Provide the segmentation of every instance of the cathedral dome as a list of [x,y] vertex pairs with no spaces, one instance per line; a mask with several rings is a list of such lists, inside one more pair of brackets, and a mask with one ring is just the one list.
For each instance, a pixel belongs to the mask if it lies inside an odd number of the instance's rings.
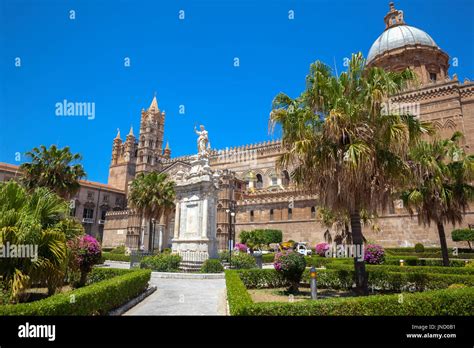
[[415,27],[407,25],[404,20],[404,15],[403,11],[396,9],[393,2],[389,2],[389,12],[384,16],[385,29],[372,45],[367,56],[366,63],[368,67],[379,67],[389,71],[402,71],[408,68],[415,72],[421,85],[438,81],[443,81],[448,77],[449,57],[445,52],[440,49],[430,35],[423,31]]
[[398,25],[387,28],[375,41],[369,51],[367,58],[367,62],[372,61],[377,56],[397,48],[414,45],[422,45],[437,48],[438,47],[434,40],[424,31],[414,27],[406,25]]

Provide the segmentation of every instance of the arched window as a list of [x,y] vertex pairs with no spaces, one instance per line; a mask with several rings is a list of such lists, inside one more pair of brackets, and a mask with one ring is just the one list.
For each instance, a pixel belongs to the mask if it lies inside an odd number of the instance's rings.
[[292,208],[288,208],[288,220],[292,220]]
[[263,178],[261,174],[257,174],[256,177],[257,178],[256,187],[258,189],[263,188]]
[[311,208],[311,219],[315,219],[316,217],[316,209],[313,205]]
[[254,220],[254,212],[252,209],[250,212],[250,222],[253,222]]
[[274,210],[272,209],[270,209],[270,221],[273,221],[274,217]]

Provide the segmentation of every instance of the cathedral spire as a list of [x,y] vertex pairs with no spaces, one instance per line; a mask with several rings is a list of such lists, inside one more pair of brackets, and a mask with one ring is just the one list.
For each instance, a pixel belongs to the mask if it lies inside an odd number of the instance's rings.
[[121,139],[120,134],[120,130],[121,129],[117,128],[117,134],[115,138],[116,139],[120,140]]
[[134,136],[133,129],[133,125],[131,125],[130,130],[128,136]]
[[149,111],[153,110],[154,111],[159,111],[158,105],[156,97],[156,91],[155,94],[148,110]]

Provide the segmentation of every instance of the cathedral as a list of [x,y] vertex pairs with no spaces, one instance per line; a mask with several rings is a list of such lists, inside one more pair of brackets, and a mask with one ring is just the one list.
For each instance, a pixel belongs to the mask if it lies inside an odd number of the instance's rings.
[[[229,238],[238,242],[240,231],[263,228],[283,230],[283,239],[314,244],[325,240],[332,232],[317,219],[318,202],[316,197],[296,190],[290,179],[290,170],[276,170],[275,163],[282,151],[279,140],[258,143],[223,149],[209,149],[209,163],[212,171],[219,174],[218,201],[216,215],[217,242],[220,250],[227,249]],[[170,248],[175,228],[174,213],[148,226],[126,205],[129,186],[137,174],[155,171],[167,173],[172,179],[190,170],[190,164],[196,155],[172,157],[169,143],[163,144],[166,114],[160,110],[156,95],[148,108],[141,111],[140,128],[135,134],[132,128],[123,140],[119,130],[112,144],[112,153],[107,185],[81,181],[81,188],[75,199],[76,204],[73,213],[84,225],[87,232],[101,238],[104,248],[125,245],[133,249],[144,248],[145,250]],[[474,84],[467,80],[460,82],[456,75],[449,76],[450,57],[447,52],[443,51],[429,34],[406,23],[404,13],[390,3],[388,12],[383,19],[385,28],[370,48],[367,55],[367,65],[381,67],[390,71],[400,71],[409,67],[417,74],[419,83],[400,94],[391,96],[389,103],[392,107],[407,108],[417,116],[432,123],[441,137],[449,137],[455,130],[464,133],[463,145],[469,154],[474,148]],[[363,232],[366,239],[387,246],[411,246],[419,242],[429,247],[440,244],[435,226],[427,227],[418,225],[417,219],[409,216],[400,201],[394,201],[388,212],[377,217],[376,226],[364,226]],[[16,176],[17,166],[0,163],[0,181]],[[474,223],[474,215],[468,211],[463,222],[464,227]],[[446,226],[448,245],[457,245],[451,239],[451,226]]]
[[[261,228],[281,229],[285,240],[308,242],[312,245],[327,238],[327,229],[317,220],[318,198],[298,191],[291,183],[289,171],[276,171],[275,163],[281,152],[280,141],[268,141],[222,150],[211,149],[210,164],[212,170],[220,174],[217,214],[217,236],[219,249],[227,249],[229,236],[238,241],[239,231]],[[384,16],[385,29],[371,46],[367,56],[367,65],[381,67],[392,72],[410,68],[417,74],[419,82],[417,86],[391,97],[389,104],[399,107],[408,106],[419,118],[432,122],[441,137],[448,137],[455,131],[461,131],[465,136],[463,144],[469,153],[474,146],[474,84],[467,80],[461,83],[456,76],[450,77],[448,73],[450,56],[440,48],[429,34],[420,29],[406,24],[403,12],[390,3],[388,13]],[[156,171],[168,173],[172,180],[178,173],[189,170],[193,155],[173,158],[168,143],[163,150],[165,113],[160,110],[155,96],[147,110],[142,110],[139,134],[135,137],[132,128],[123,142],[119,132],[113,142],[108,184],[126,194],[130,182],[138,173]],[[140,231],[145,228],[143,244],[146,249],[155,248],[162,249],[171,247],[174,225],[174,213],[156,222],[155,228],[142,225],[141,219],[128,209],[107,212],[103,240],[104,247],[123,244],[136,249],[140,243]],[[367,240],[373,240],[385,246],[410,246],[419,241],[427,246],[438,244],[438,236],[434,227],[419,226],[416,219],[409,217],[400,201],[395,201],[389,212],[378,217],[376,222],[377,228],[366,227],[363,232]],[[469,212],[465,218],[465,224],[474,223],[474,216]],[[448,242],[452,243],[448,226]],[[151,236],[153,230],[156,235]]]

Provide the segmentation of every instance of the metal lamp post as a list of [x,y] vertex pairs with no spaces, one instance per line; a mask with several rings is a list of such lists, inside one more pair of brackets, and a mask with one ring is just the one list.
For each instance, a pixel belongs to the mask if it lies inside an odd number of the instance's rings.
[[229,247],[229,262],[231,268],[231,262],[233,243],[233,218],[235,217],[235,213],[232,202],[231,205],[227,210],[226,208],[226,213],[228,214],[229,218],[229,235],[228,239]]
[[311,297],[313,299],[317,299],[317,274],[316,270],[314,266],[312,266],[310,270],[310,279]]
[[152,234],[151,243],[149,243],[149,248],[151,252],[154,252],[155,242],[155,233],[156,219],[154,218],[152,218]]

